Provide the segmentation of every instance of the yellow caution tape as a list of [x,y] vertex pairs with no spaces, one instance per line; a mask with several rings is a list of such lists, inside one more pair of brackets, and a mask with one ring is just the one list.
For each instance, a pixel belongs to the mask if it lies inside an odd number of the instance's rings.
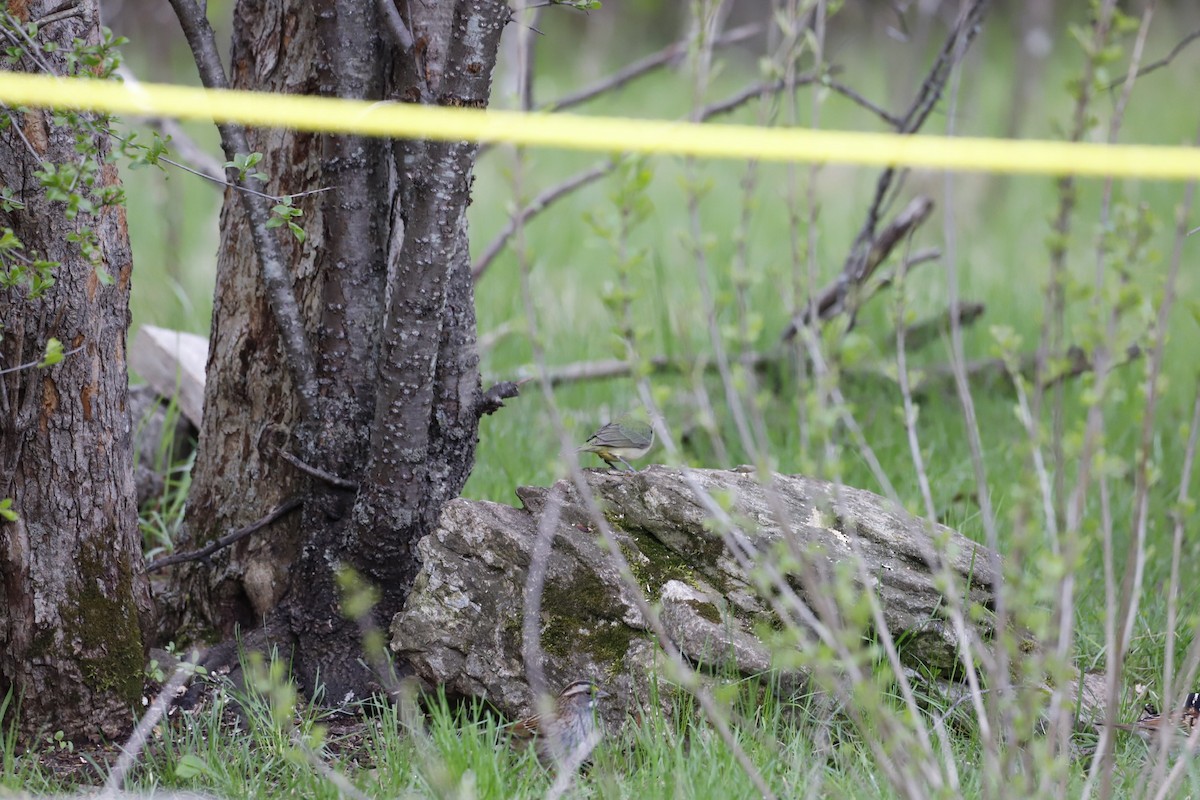
[[0,102],[13,105],[69,108],[119,114],[171,117],[382,137],[497,142],[578,150],[802,162],[821,162],[877,166],[898,165],[968,171],[1059,175],[1068,174],[1182,180],[1200,178],[1200,148],[926,136],[692,123],[561,114],[466,109],[239,91],[222,91],[163,84],[141,84],[133,88],[117,82],[0,72]]

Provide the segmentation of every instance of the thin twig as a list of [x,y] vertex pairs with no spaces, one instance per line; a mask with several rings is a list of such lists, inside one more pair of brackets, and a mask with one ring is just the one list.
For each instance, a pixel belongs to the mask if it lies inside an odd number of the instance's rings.
[[[229,185],[225,179],[225,170],[219,161],[195,142],[176,119],[169,117],[143,117],[143,122],[155,128],[168,137],[181,156],[197,165],[195,170],[165,159],[159,159],[178,167],[202,176],[214,182]],[[140,88],[141,82],[127,65],[120,65],[116,71],[126,85],[134,89]],[[115,137],[124,142],[123,138]]]
[[[968,381],[962,328],[957,314],[952,314],[949,339],[954,382],[962,409],[976,491],[992,570],[999,576],[1004,575],[999,554],[999,534],[982,453],[982,438]],[[965,56],[966,51],[977,32],[987,7],[987,2],[977,2],[960,17],[951,37],[947,41],[906,120],[913,119],[926,88],[936,82],[936,96],[949,84],[950,111],[947,134],[954,135],[954,113],[957,107],[962,70],[955,68]],[[1002,772],[1001,739],[1004,735],[1003,720],[990,716],[971,662],[964,658],[971,689],[970,694],[980,732],[982,747],[982,773],[985,781],[998,786]],[[960,306],[958,280],[953,172],[946,172],[944,176],[945,212],[943,216],[943,232],[948,301],[952,309]],[[979,657],[994,676],[1001,693],[1006,695],[1011,685],[1008,649],[1002,646]],[[993,594],[996,630],[1006,631],[1009,623],[1007,600],[1003,586],[997,586]],[[885,173],[878,182],[875,203],[881,202],[891,180]],[[872,210],[863,229],[868,239],[873,236],[874,222],[870,217],[877,212]],[[939,64],[947,64],[945,72],[939,75]],[[924,114],[933,108],[931,103]]]
[[[897,130],[902,133],[913,133],[920,129],[941,97],[952,69],[965,54],[966,50],[979,31],[990,0],[974,0],[973,4],[960,18],[954,29],[950,32],[921,86],[905,114],[898,118]],[[844,295],[863,283],[863,276],[872,254],[878,247],[876,230],[892,191],[898,171],[892,166],[883,171],[877,181],[874,196],[863,223],[850,249],[837,283],[839,294]],[[798,326],[807,323],[812,313],[807,312],[790,322],[780,338],[786,342],[794,337]],[[842,298],[836,298],[827,301],[829,305],[844,306]]]
[[[1056,515],[1061,514],[1066,543],[1063,558],[1068,563],[1076,562],[1081,551],[1082,524],[1088,483],[1093,473],[1093,462],[1104,421],[1103,403],[1097,401],[1088,411],[1082,451],[1075,459],[1078,466],[1075,488],[1066,496],[1066,478],[1056,474],[1053,499]],[[1109,122],[1106,140],[1111,144],[1117,142],[1147,39],[1155,4],[1152,0],[1145,7],[1122,89]],[[1105,567],[1106,589],[1106,645],[1109,649],[1109,676],[1105,688],[1105,703],[1115,705],[1123,655],[1115,652],[1116,642],[1115,623],[1116,609],[1110,570],[1111,540],[1106,529]],[[1056,657],[1068,662],[1074,642],[1074,574],[1068,570],[1061,579],[1060,598],[1056,612],[1059,617]],[[1092,388],[1098,398],[1106,397],[1109,373],[1113,366],[1110,349],[1117,336],[1118,322],[1123,310],[1118,302],[1109,310],[1103,344],[1096,354],[1096,377]],[[1112,768],[1111,733],[1107,728],[1115,719],[1115,708],[1109,707],[1105,714],[1106,729],[1102,732],[1084,788],[1083,796],[1088,797],[1099,772],[1107,772]],[[1103,236],[1097,236],[1093,307],[1098,319],[1103,311],[1103,300],[1107,295],[1105,277],[1109,267],[1109,247]],[[1069,746],[1070,717],[1065,708],[1058,710],[1063,701],[1061,692],[1055,691],[1051,701],[1051,720],[1058,728],[1058,747],[1061,753]],[[1099,219],[1099,230],[1110,230],[1115,182],[1110,176],[1104,183]],[[1053,446],[1057,467],[1062,465],[1062,394],[1060,386],[1055,395],[1055,425]],[[1139,236],[1133,236],[1128,243],[1131,260],[1135,260]],[[1102,794],[1108,796],[1110,777],[1105,774]],[[1067,786],[1061,781],[1055,794],[1065,793]],[[1074,201],[1065,195],[1060,200],[1060,206]],[[1062,318],[1057,321],[1060,347]],[[1102,15],[1114,13],[1110,6]]]
[[[545,190],[509,219],[508,223],[488,244],[472,266],[472,278],[477,282],[502,251],[519,226],[528,224],[529,220],[541,213],[554,203],[578,189],[590,184],[614,171],[621,162],[621,159],[608,159],[569,178],[560,183]],[[699,114],[699,121],[706,121],[713,117],[728,113],[765,94],[782,91],[786,88],[781,80],[767,84],[758,84],[738,92],[726,99],[704,107]],[[816,82],[815,75],[807,74],[796,79],[796,85],[807,85]]]
[[121,749],[118,759],[108,776],[100,795],[101,800],[114,797],[124,783],[125,778],[136,762],[154,728],[167,712],[178,690],[194,673],[198,653],[194,650],[189,660],[183,660],[177,666],[170,679],[162,686],[142,718],[138,723],[128,741]]
[[[1167,66],[1190,44],[1200,38],[1200,30],[1189,33],[1180,40],[1165,57],[1144,66],[1133,73],[1133,78],[1140,78],[1150,73]],[[1127,78],[1114,81],[1105,88],[1110,91],[1122,85]]]
[[589,184],[610,173],[616,168],[617,163],[616,159],[610,159],[589,169],[585,170],[542,192],[527,205],[511,217],[506,225],[490,242],[472,266],[472,278],[477,282],[495,259],[503,250],[519,225],[526,223],[556,201],[578,189]]
[[206,558],[216,551],[228,546],[264,528],[302,505],[304,499],[296,495],[280,504],[263,517],[247,526],[235,530],[198,550],[175,554],[157,559],[146,566],[146,572],[154,572],[176,564]]
[[[0,375],[3,375],[30,368],[39,367],[44,359],[33,361],[27,363],[4,369],[0,369]],[[62,352],[62,357],[65,358],[79,352],[84,349],[84,345],[81,345],[68,351]],[[46,365],[48,367],[54,365]]]
[[343,478],[307,463],[285,449],[281,448],[277,451],[280,456],[302,472],[325,482],[335,487],[353,491],[358,489],[360,485],[355,481]]
[[[657,52],[644,57],[591,85],[567,95],[544,106],[546,110],[562,111],[581,104],[597,96],[622,87],[639,77],[661,67],[671,65],[686,55],[690,41],[683,40],[674,43]],[[739,43],[759,34],[763,31],[763,24],[751,23],[722,33],[713,43],[713,47],[722,47]]]
[[865,109],[870,111],[882,119],[895,129],[900,129],[903,125],[903,120],[877,105],[849,87],[837,81],[826,78],[824,84],[834,91],[846,97]]
[[[864,253],[864,258],[855,274],[844,270],[830,283],[818,292],[798,319],[789,324],[783,334],[784,341],[794,337],[800,326],[809,324],[809,313],[815,311],[816,319],[824,321],[846,311],[854,314],[867,298],[852,296],[856,291],[860,292],[878,268],[900,242],[905,240],[912,232],[929,218],[933,208],[933,200],[924,196],[917,196],[889,224],[883,231],[873,238],[871,247]],[[919,262],[909,261],[908,268]]]

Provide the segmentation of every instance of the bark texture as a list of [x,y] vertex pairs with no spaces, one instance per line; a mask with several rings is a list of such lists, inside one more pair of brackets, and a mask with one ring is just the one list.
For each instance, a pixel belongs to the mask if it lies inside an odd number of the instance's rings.
[[[585,471],[588,490],[598,502],[641,589],[659,605],[668,636],[693,666],[718,672],[733,667],[743,675],[759,675],[777,666],[770,648],[757,634],[779,624],[753,572],[764,563],[785,568],[789,584],[819,614],[840,613],[834,589],[834,573],[862,559],[904,663],[924,675],[953,675],[959,641],[940,611],[946,603],[935,566],[943,563],[963,595],[957,600],[989,609],[997,580],[990,551],[955,532],[914,518],[873,493],[797,476],[776,476],[765,486],[754,474],[717,470],[679,470],[655,466],[637,473]],[[457,499],[447,505],[436,530],[419,542],[423,566],[402,613],[393,620],[391,646],[423,679],[456,695],[484,695],[503,712],[515,717],[530,712],[532,700],[522,648],[523,613],[535,543],[548,514],[557,518],[538,619],[546,679],[552,691],[584,677],[598,680],[615,697],[604,712],[614,724],[651,697],[651,671],[663,656],[575,486],[565,480],[548,489],[526,486],[518,491],[525,508]],[[726,498],[739,529],[723,538],[693,485],[706,494]],[[986,613],[970,634],[979,642],[991,636]],[[782,676],[791,687],[804,684],[804,673],[783,669]]]
[[[109,194],[120,189],[116,167],[106,161],[110,149],[105,124],[88,114],[96,129],[56,125],[52,111],[35,109],[17,113],[4,109],[9,124],[0,135],[0,186],[11,190],[24,207],[0,212],[0,229],[11,228],[24,245],[22,256],[59,262],[53,271],[54,285],[36,300],[25,285],[0,289],[0,369],[38,361],[52,336],[68,351],[79,349],[54,367],[19,369],[0,376],[0,498],[10,497],[20,518],[0,525],[0,698],[11,690],[21,703],[20,728],[25,737],[60,729],[71,739],[115,738],[126,729],[141,695],[144,655],[140,624],[149,623],[149,596],[142,563],[133,476],[125,349],[132,264],[124,208]],[[39,64],[65,75],[74,38],[95,46],[99,41],[98,7],[92,0],[80,0],[77,14],[38,27],[36,44],[56,43],[57,50],[42,49],[37,60],[21,60],[20,69]],[[80,165],[79,136],[93,152],[81,162],[95,166],[94,180],[80,175],[73,186],[96,205],[69,220],[66,201],[49,199],[35,172],[45,164]],[[57,0],[8,4],[8,11],[23,22],[34,21],[62,6]],[[90,229],[95,235],[94,263],[69,236]],[[106,284],[98,269],[114,279]]]
[[[459,494],[473,462],[481,401],[465,218],[476,151],[474,144],[379,140],[251,130],[251,148],[261,151],[273,194],[333,187],[301,201],[308,240],[301,246],[283,229],[295,289],[313,351],[320,395],[311,418],[298,405],[268,306],[243,212],[233,196],[225,198],[204,418],[188,509],[189,549],[253,521],[292,494],[305,497],[303,510],[248,540],[179,572],[180,595],[196,598],[178,622],[219,638],[266,620],[275,640],[294,643],[297,672],[310,688],[319,676],[331,701],[355,698],[374,687],[362,658],[359,624],[343,615],[335,573],[349,566],[385,590],[375,615],[382,626],[399,610],[418,566],[414,543],[432,528],[444,502]],[[511,13],[505,2],[450,0],[399,5],[416,44],[404,49],[391,36],[373,0],[244,0],[236,5],[231,82],[235,88],[486,107],[499,37]],[[312,478],[279,456],[282,448],[327,473],[355,482],[354,490]]]

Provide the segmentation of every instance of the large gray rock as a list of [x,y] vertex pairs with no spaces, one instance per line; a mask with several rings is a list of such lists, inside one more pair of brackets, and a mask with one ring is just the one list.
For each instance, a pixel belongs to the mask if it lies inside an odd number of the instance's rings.
[[[942,615],[946,603],[933,565],[941,562],[969,603],[988,609],[997,579],[991,552],[954,531],[919,520],[872,493],[797,476],[771,476],[767,486],[749,471],[681,470],[655,466],[637,473],[586,471],[585,480],[641,590],[658,607],[666,634],[693,665],[754,675],[779,665],[758,633],[779,627],[779,610],[766,601],[761,581],[773,569],[785,575],[789,586],[810,608],[834,608],[832,583],[839,572],[874,584],[888,629],[900,645],[902,661],[926,674],[948,674],[956,662],[957,637]],[[584,676],[599,680],[616,698],[609,704],[614,721],[650,697],[650,673],[664,656],[576,488],[564,480],[549,489],[526,487],[517,490],[525,508],[459,499],[447,505],[436,531],[419,542],[423,566],[403,611],[392,621],[392,648],[425,680],[455,694],[484,696],[504,713],[515,716],[531,711],[531,698],[522,651],[522,621],[531,556],[544,516],[557,514],[553,549],[547,562],[540,623],[546,681],[554,689]],[[986,612],[971,634],[982,640],[990,636]],[[804,681],[801,671],[785,669],[782,676],[797,687]],[[725,524],[716,520],[721,508],[729,512]]]

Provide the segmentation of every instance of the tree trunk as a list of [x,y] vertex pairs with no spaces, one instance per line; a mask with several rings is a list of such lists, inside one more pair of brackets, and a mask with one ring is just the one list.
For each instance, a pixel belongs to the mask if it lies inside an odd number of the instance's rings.
[[[148,622],[150,603],[142,562],[133,477],[125,347],[132,262],[116,166],[109,163],[108,122],[95,115],[73,115],[63,125],[50,110],[33,109],[18,113],[7,110],[0,152],[0,188],[10,189],[21,207],[0,200],[0,230],[11,228],[23,249],[0,254],[0,370],[0,477],[0,498],[10,498],[18,519],[0,523],[0,699],[10,691],[20,703],[20,730],[26,739],[42,730],[61,731],[69,738],[117,737],[128,727],[141,695],[144,654],[140,623]],[[37,56],[24,55],[19,68],[68,74],[67,60],[76,39],[93,46],[101,45],[96,1],[80,0],[77,14],[37,27]],[[9,13],[26,24],[62,6],[56,0],[9,4]],[[56,366],[16,368],[39,361],[52,337],[69,353]],[[32,262],[52,262],[53,286],[37,287]],[[70,196],[66,201],[47,192],[47,183]],[[104,65],[80,69],[103,77]],[[77,216],[67,211],[82,198]]]
[[[300,200],[307,241],[301,245],[284,228],[276,231],[288,250],[293,285],[312,347],[320,393],[313,416],[306,417],[293,389],[275,320],[262,290],[258,263],[239,198],[226,195],[203,423],[188,509],[189,547],[203,544],[257,519],[294,494],[304,496],[302,512],[178,574],[183,594],[194,601],[184,624],[229,636],[235,625],[252,626],[266,619],[274,639],[292,644],[298,673],[311,689],[319,673],[329,698],[338,701],[371,690],[356,623],[342,615],[335,578],[340,565],[352,567],[382,589],[375,620],[383,628],[400,608],[418,567],[414,543],[433,526],[442,505],[461,491],[473,462],[481,400],[465,216],[476,150],[474,144],[379,140],[251,130],[251,148],[261,151],[271,193],[293,193],[326,186],[333,190]],[[486,107],[499,36],[510,15],[505,2],[448,0],[400,5],[417,46],[401,48],[373,0],[244,0],[236,5],[231,82],[236,88]],[[312,477],[281,457],[281,450],[356,485],[350,490]]]

